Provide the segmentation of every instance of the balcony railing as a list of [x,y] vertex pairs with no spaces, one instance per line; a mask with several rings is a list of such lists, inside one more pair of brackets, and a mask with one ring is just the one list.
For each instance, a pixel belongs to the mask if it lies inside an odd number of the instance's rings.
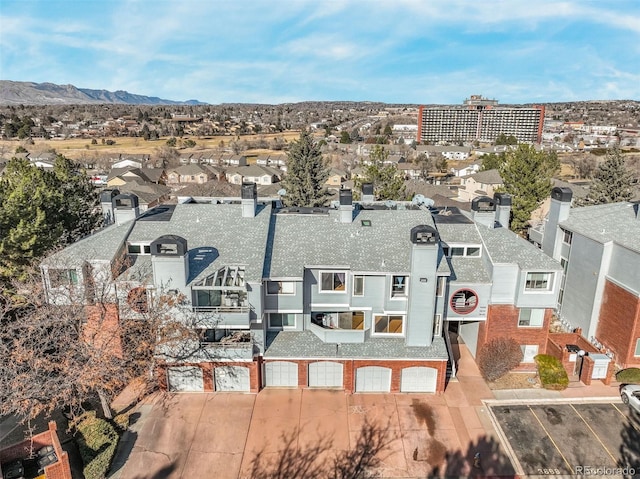
[[220,313],[247,313],[251,310],[249,305],[245,306],[201,306],[193,305],[193,311],[205,312]]

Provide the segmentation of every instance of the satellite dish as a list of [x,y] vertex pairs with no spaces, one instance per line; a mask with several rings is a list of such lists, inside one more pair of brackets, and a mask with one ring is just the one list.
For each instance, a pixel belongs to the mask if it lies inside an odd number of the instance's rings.
[[385,206],[390,209],[396,206],[396,202],[392,200],[386,200],[385,202]]
[[417,194],[413,197],[412,202],[412,204],[416,205],[420,205],[423,204],[425,197],[421,194]]
[[425,206],[430,207],[434,206],[435,205],[435,201],[433,199],[429,198],[424,198],[423,203]]
[[280,196],[286,196],[286,191],[283,187],[283,189],[278,190],[277,194]]

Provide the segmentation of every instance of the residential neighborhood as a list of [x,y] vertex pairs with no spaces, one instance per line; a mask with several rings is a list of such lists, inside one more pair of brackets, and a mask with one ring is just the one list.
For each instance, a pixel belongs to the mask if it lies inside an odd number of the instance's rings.
[[[444,467],[444,477],[480,476],[481,471],[508,477],[539,474],[548,454],[571,455],[559,445],[533,459],[513,431],[520,427],[544,441],[557,433],[525,421],[514,423],[505,408],[525,404],[537,419],[554,407],[583,419],[588,415],[618,415],[591,435],[583,447],[608,452],[603,463],[613,468],[636,420],[620,392],[629,371],[640,370],[640,233],[638,157],[632,130],[570,124],[566,127],[605,136],[610,143],[545,143],[544,133],[558,127],[545,119],[540,142],[458,141],[425,144],[417,139],[418,111],[409,106],[392,110],[404,123],[391,124],[394,114],[362,117],[372,121],[341,143],[340,128],[310,124],[267,140],[254,134],[210,139],[185,133],[179,140],[159,134],[158,148],[147,153],[108,152],[122,140],[77,151],[40,153],[45,144],[63,145],[75,139],[4,139],[2,187],[11,192],[16,178],[30,171],[45,186],[55,177],[63,197],[68,176],[85,185],[95,201],[88,206],[93,221],[84,232],[56,245],[27,265],[9,263],[15,244],[7,234],[5,271],[19,272],[33,266],[44,308],[81,325],[82,353],[99,358],[102,386],[78,398],[101,421],[129,421],[114,434],[104,477],[188,477],[210,464],[230,466],[226,477],[258,477],[256,470],[270,467],[261,455],[276,433],[285,441],[313,441],[322,430],[335,439],[337,449],[352,450],[354,436],[369,437],[368,446],[355,452],[371,459],[366,468],[382,477],[425,477]],[[40,450],[52,463],[41,467],[45,477],[78,478],[83,448],[67,437],[67,418],[56,404],[53,423],[35,414],[43,430],[25,443],[16,414],[0,417],[2,468],[38,469]],[[550,175],[527,211],[524,230],[513,227],[523,210],[516,174],[540,161],[554,165],[526,175]],[[602,173],[618,161],[627,185],[616,200],[598,202]],[[169,117],[188,132],[203,121],[203,115]],[[44,209],[57,198],[40,191],[31,206]],[[219,444],[226,429],[228,453],[220,454],[202,444]],[[576,474],[576,464],[553,462],[559,473]],[[555,364],[557,379],[548,380],[544,362]],[[379,120],[381,143],[367,141]],[[576,400],[594,403],[583,411],[573,404]],[[30,215],[27,201],[15,218]],[[420,430],[421,417],[436,424]],[[204,148],[185,145],[191,137]],[[640,458],[633,443],[630,458]],[[228,419],[213,419],[222,410]]]

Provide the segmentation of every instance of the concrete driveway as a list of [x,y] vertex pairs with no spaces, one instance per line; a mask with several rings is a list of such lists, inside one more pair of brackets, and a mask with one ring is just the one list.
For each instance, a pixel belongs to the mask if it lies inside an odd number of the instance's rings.
[[[470,422],[480,427],[478,417],[461,419],[449,408],[445,395],[369,394],[348,395],[341,391],[298,389],[266,389],[256,395],[233,393],[200,393],[166,394],[153,396],[139,407],[140,416],[122,442],[118,461],[114,464],[112,478],[117,479],[217,477],[221,478],[302,478],[351,477],[365,469],[371,477],[404,478],[435,476],[470,476],[491,473],[513,473],[512,466],[493,438],[476,433],[468,443],[469,432],[461,433],[461,423]],[[482,469],[472,467],[473,455],[480,451],[482,455]]]

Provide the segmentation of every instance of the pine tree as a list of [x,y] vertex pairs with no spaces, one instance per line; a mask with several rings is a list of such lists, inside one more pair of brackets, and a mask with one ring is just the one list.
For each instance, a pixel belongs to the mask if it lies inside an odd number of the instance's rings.
[[552,186],[552,178],[559,170],[560,164],[555,152],[538,151],[531,145],[520,144],[515,150],[507,152],[502,166],[499,171],[503,181],[503,189],[512,196],[512,214],[511,229],[516,232],[521,233],[527,228],[532,213],[550,194]]
[[96,210],[98,197],[87,176],[66,158],[60,155],[56,159],[53,171],[46,171],[31,165],[28,160],[14,158],[8,162],[3,175],[0,179],[0,283],[25,278],[33,261],[42,257],[53,248],[71,243],[90,233],[100,224],[101,216]]
[[320,206],[324,205],[329,195],[324,185],[329,175],[329,169],[322,155],[319,146],[315,144],[309,132],[302,130],[299,139],[291,144],[288,154],[287,169],[287,175],[283,181],[283,185],[287,192],[284,201],[289,206]]
[[406,200],[406,193],[403,176],[399,173],[396,165],[392,164],[384,164],[388,156],[388,151],[380,145],[375,145],[369,154],[370,164],[365,167],[365,171],[364,178],[356,178],[355,185],[357,189],[361,189],[362,184],[371,182],[374,186],[374,195],[377,200]]
[[589,193],[581,205],[592,205],[628,201],[632,199],[633,195],[633,186],[634,178],[632,172],[627,169],[624,159],[618,147],[608,151],[606,160],[597,167]]

